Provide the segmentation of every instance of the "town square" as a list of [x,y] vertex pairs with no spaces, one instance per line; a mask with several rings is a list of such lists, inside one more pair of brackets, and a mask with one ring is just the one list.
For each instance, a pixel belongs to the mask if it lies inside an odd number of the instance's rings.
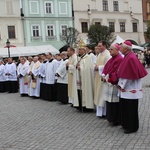
[[0,150],[150,150],[150,105],[149,101],[150,97],[150,10],[150,2],[146,0],[42,0],[0,0]]

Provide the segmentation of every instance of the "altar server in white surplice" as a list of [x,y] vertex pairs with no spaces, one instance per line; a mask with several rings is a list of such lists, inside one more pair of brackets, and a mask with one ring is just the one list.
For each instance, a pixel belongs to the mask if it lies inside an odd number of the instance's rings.
[[47,63],[46,54],[44,53],[40,55],[42,61],[40,65],[39,73],[40,83],[40,97],[41,99],[45,99],[44,96],[45,98],[44,92],[46,89],[45,90],[46,77],[45,70],[46,72],[45,68]]
[[5,92],[6,91],[5,84],[6,83],[5,80],[6,82],[4,69],[5,67],[3,63],[3,60],[0,60],[0,92]]
[[63,51],[60,55],[61,55],[62,61],[60,64],[60,65],[56,71],[56,76],[58,77],[57,80],[57,101],[59,101],[64,104],[67,104],[68,102],[68,74],[66,69],[66,65],[68,62],[67,52]]
[[55,91],[54,87],[55,87],[56,80],[56,76],[55,76],[57,68],[58,68],[58,64],[57,60],[53,59],[53,57],[51,53],[47,53],[47,61],[48,59],[45,69],[46,79],[45,92],[44,90],[45,100],[52,101],[56,101],[55,97],[57,96],[53,94],[55,94],[54,90]]
[[10,93],[14,93],[18,92],[18,88],[17,73],[16,64],[14,63],[13,62],[12,58],[8,58],[8,62],[5,66],[4,70],[7,84],[6,85],[6,90]]
[[18,67],[19,67],[17,70],[17,72],[19,80],[20,88],[20,92],[21,96],[28,96],[28,82],[27,73],[29,68],[29,64],[27,63],[26,62],[25,58],[23,57],[21,58],[20,59],[20,63]]
[[31,77],[30,86],[29,90],[30,88],[30,95],[28,96],[31,96],[33,98],[39,98],[40,94],[40,78],[38,77],[39,73],[40,61],[39,63],[38,58],[36,55],[33,59],[33,63],[34,62],[32,66],[31,65],[29,74]]

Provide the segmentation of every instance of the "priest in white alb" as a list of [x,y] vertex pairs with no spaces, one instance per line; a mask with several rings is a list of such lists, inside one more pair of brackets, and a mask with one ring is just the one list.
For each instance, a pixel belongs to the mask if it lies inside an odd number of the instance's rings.
[[106,42],[104,41],[100,41],[98,44],[98,48],[100,52],[100,54],[98,56],[95,67],[95,80],[94,97],[94,102],[96,106],[96,116],[101,117],[105,117],[106,115],[106,102],[104,100],[104,85],[102,81],[101,80],[102,73],[104,66],[110,58],[111,58],[110,53],[106,48]]
[[68,72],[68,91],[69,103],[73,104],[72,105],[72,106],[77,107],[79,106],[78,100],[77,87],[77,81],[76,83],[77,79],[76,71],[77,59],[77,54],[75,53],[75,49],[74,49],[71,47],[70,46],[67,50],[69,58],[69,60],[67,64],[66,65]]
[[91,45],[86,45],[86,52],[91,58],[94,63],[95,63],[96,56],[94,55],[93,51],[90,46]]
[[81,111],[93,111],[94,109],[94,71],[93,73],[94,67],[94,63],[91,57],[91,56],[86,53],[86,47],[83,41],[82,40],[79,44],[79,50],[78,50],[80,57],[78,58],[77,69],[77,85],[78,91],[79,109]]
[[38,77],[39,73],[40,62],[38,60],[38,56],[36,56],[33,58],[33,62],[34,62],[30,69],[29,75],[31,76],[30,86],[29,90],[30,88],[30,95],[29,96],[33,98],[35,98],[35,99],[40,97],[40,78]]
[[30,64],[26,63],[26,61],[24,57],[21,57],[20,59],[20,63],[18,67],[19,67],[17,70],[17,72],[19,80],[20,95],[23,97],[24,96],[28,96],[28,80],[27,75],[28,77],[27,72],[28,74],[29,65]]

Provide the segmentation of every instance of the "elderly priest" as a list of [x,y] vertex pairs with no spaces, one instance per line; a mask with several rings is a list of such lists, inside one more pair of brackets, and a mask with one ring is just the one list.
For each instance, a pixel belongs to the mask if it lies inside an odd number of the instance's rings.
[[132,43],[129,41],[124,41],[126,42],[122,43],[121,48],[120,50],[125,57],[119,67],[117,77],[118,75],[119,80],[118,84],[120,101],[120,122],[124,130],[124,133],[128,134],[137,131],[139,127],[138,107],[138,99],[142,98],[142,87],[141,78],[145,77],[147,74],[147,72],[134,53],[133,54],[132,47]]
[[86,46],[82,40],[79,45],[79,56],[77,66],[77,82],[78,94],[79,106],[79,110],[83,111],[87,111],[95,109],[94,108],[94,71],[93,73],[94,68],[94,64],[92,60],[91,56],[86,53]]

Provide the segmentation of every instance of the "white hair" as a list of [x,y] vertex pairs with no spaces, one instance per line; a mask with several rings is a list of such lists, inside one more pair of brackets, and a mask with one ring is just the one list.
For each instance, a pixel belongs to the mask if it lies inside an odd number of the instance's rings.
[[132,46],[127,45],[124,43],[122,43],[122,45],[123,47],[129,49],[127,50],[132,50]]
[[60,53],[67,56],[67,52],[65,51],[63,51]]

